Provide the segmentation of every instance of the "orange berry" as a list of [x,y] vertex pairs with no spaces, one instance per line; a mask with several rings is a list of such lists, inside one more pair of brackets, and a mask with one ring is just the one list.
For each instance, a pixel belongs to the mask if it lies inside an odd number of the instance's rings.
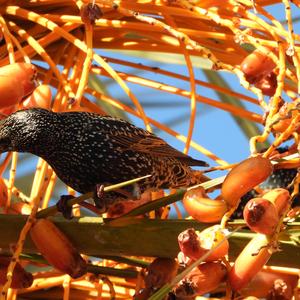
[[287,208],[290,203],[291,199],[289,191],[285,189],[281,188],[278,188],[271,190],[266,193],[263,196],[262,194],[262,198],[266,199],[273,203],[277,210],[277,211],[279,218],[280,218]]
[[21,108],[29,108],[38,107],[46,109],[50,109],[51,105],[52,95],[50,87],[48,85],[42,84],[44,85],[39,85],[33,92],[30,96],[21,103]]
[[229,273],[229,282],[233,291],[239,290],[246,286],[251,280],[263,267],[268,261],[271,256],[272,252],[269,248],[269,241],[266,235],[260,234],[256,234],[254,238],[252,238],[239,255],[236,259],[234,264]]
[[206,249],[201,248],[198,235],[194,229],[193,228],[189,228],[178,235],[178,242],[181,252],[183,252],[185,256],[189,257],[193,260],[197,260],[198,259],[208,252]]
[[146,288],[150,289],[150,288],[154,289],[162,287],[165,283],[170,283],[172,279],[176,276],[178,268],[178,264],[176,260],[175,259],[167,258],[157,258],[147,267],[148,271],[144,279]]
[[[285,282],[287,289],[291,292],[296,288],[298,281],[298,277],[297,275],[282,273],[278,270],[263,270],[258,272],[251,281],[246,287],[239,291],[240,294],[244,296],[249,296],[251,295],[260,298],[266,298],[266,297],[273,286],[275,281],[279,279]],[[292,297],[288,298],[286,299],[291,299]]]
[[37,248],[48,262],[57,269],[64,273],[68,274],[74,278],[80,277],[86,273],[86,263],[80,255],[76,249],[69,240],[52,222],[47,219],[38,219],[33,225],[30,231],[30,235],[32,240]]
[[222,263],[218,262],[207,262],[201,264],[190,272],[178,285],[175,289],[174,293],[178,299],[193,299],[192,297],[205,294],[214,290],[225,280],[227,272],[226,267]]
[[273,234],[279,221],[277,210],[274,204],[270,201],[266,199],[262,198],[254,198],[249,200],[246,205],[243,212],[244,219],[248,226],[252,231],[260,233],[269,235]]
[[229,243],[227,239],[223,229],[218,225],[214,225],[214,226],[209,227],[200,232],[198,236],[200,245],[201,248],[206,250],[208,251],[212,249],[218,245],[222,240],[224,242],[214,250],[213,251],[205,260],[206,261],[214,261],[220,259],[228,254],[229,248]]
[[[251,53],[242,61],[241,65],[241,69],[245,75],[246,79],[249,83],[254,83],[259,81],[260,80],[272,71],[276,66],[276,65],[270,57],[266,54],[257,49]],[[268,53],[271,50],[265,47],[264,46],[264,50]]]
[[215,200],[209,199],[202,187],[199,188],[191,189],[185,193],[183,200],[183,204],[185,208],[189,215],[200,222],[211,223],[220,221],[228,209],[225,201],[221,200]]
[[262,182],[270,176],[273,170],[273,167],[269,159],[259,156],[246,159],[233,168],[227,175],[223,183],[221,191],[223,199],[227,202],[228,205],[232,207],[236,205],[241,197],[253,188]]
[[200,232],[196,232],[193,228],[188,229],[179,234],[178,239],[179,246],[183,254],[192,260],[196,260],[203,256],[216,246],[223,240],[225,241],[211,253],[204,261],[214,261],[219,259],[223,257],[228,254],[229,247],[229,243],[227,239],[223,230],[218,224],[213,226],[209,227]]
[[25,63],[14,63],[0,68],[0,91],[1,95],[0,108],[14,105],[21,101],[25,97],[31,93],[34,89],[36,85],[35,82],[37,71],[35,67],[31,64]]

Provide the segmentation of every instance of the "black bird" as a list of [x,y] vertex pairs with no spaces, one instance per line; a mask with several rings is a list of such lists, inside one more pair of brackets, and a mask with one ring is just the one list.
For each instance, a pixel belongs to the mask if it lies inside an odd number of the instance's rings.
[[[185,187],[202,182],[201,172],[193,170],[189,166],[207,166],[207,163],[184,154],[167,144],[164,140],[145,130],[139,128],[123,120],[108,116],[101,116],[95,113],[81,112],[54,112],[43,109],[35,108],[15,112],[0,122],[0,153],[9,151],[28,152],[38,156],[47,161],[61,180],[66,184],[81,193],[93,191],[97,185],[113,184],[150,174],[153,175],[137,184],[141,193],[148,189]],[[133,192],[134,187],[127,188],[127,192]],[[106,194],[116,195],[111,192]],[[121,192],[120,197],[125,197]]]

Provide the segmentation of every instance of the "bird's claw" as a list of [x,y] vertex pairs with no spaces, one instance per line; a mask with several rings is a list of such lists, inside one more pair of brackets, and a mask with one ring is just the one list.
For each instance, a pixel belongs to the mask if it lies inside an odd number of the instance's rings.
[[94,202],[97,208],[101,210],[102,212],[106,212],[109,207],[118,202],[131,199],[132,200],[136,200],[140,199],[141,195],[141,191],[139,187],[139,185],[135,184],[133,185],[133,189],[131,190],[126,190],[126,188],[120,188],[108,193],[105,193],[104,188],[106,185],[110,186],[110,183],[104,183],[106,184],[101,183],[103,184],[97,184],[95,189],[94,196]]
[[104,185],[102,184],[97,184],[96,187],[95,194],[93,198],[94,200],[95,206],[99,209],[104,212],[106,211],[106,205],[104,199],[104,193],[105,195],[104,189]]
[[96,187],[96,194],[99,199],[103,198],[104,194],[104,185],[102,184],[97,184]]
[[62,213],[63,217],[67,219],[71,219],[73,218],[72,211],[72,206],[70,206],[68,205],[68,201],[74,198],[74,196],[68,195],[62,195],[59,200],[56,204],[57,210]]

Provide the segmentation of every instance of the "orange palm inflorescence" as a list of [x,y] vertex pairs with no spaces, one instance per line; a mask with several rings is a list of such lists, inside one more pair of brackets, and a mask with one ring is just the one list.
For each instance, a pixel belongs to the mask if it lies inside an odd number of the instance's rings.
[[[286,228],[286,220],[292,221],[299,213],[292,203],[299,193],[299,177],[297,171],[288,184],[277,189],[262,187],[261,183],[277,171],[299,168],[299,152],[300,34],[296,33],[291,10],[300,8],[300,1],[276,0],[151,0],[123,0],[65,1],[49,0],[7,1],[0,1],[0,93],[0,114],[1,120],[18,110],[39,107],[57,112],[84,111],[105,115],[113,112],[118,116],[129,116],[140,119],[148,131],[158,129],[183,143],[185,155],[192,148],[215,163],[207,172],[231,169],[226,178],[211,181],[205,176],[205,181],[194,189],[189,188],[183,198],[183,191],[150,191],[142,195],[139,201],[120,202],[103,216],[114,219],[135,209],[140,218],[113,220],[111,227],[125,227],[149,218],[164,222],[169,216],[169,204],[182,199],[187,215],[186,221],[196,220],[201,223],[221,223],[205,230],[183,229],[174,251],[179,252],[177,260],[163,252],[165,258],[154,260],[141,252],[120,251],[119,257],[96,256],[91,250],[83,251],[69,235],[76,239],[75,227],[69,227],[64,234],[56,219],[43,219],[58,212],[51,202],[57,196],[56,189],[59,185],[56,174],[46,161],[39,158],[27,191],[17,187],[18,172],[27,163],[15,152],[1,154],[0,206],[2,215],[27,215],[21,221],[13,247],[9,244],[2,252],[10,257],[0,260],[0,299],[32,299],[133,299],[173,299],[169,291],[179,299],[194,299],[202,294],[217,291],[228,298],[243,299],[247,296],[264,297],[278,295],[280,286],[285,300],[298,295],[297,286],[299,262],[293,269],[282,265],[265,266],[272,255],[278,251],[281,234]],[[198,102],[222,111],[262,128],[262,132],[252,135],[249,142],[250,158],[232,165],[193,139]],[[186,132],[179,132],[152,116],[137,91],[138,86],[171,97],[180,96],[189,108],[190,114]],[[239,93],[215,81],[197,79],[194,63],[198,65],[217,73],[234,75],[247,93]],[[231,254],[228,229],[245,226],[250,234],[248,246],[244,243],[239,253]],[[173,56],[186,65],[188,77],[172,69],[154,67],[143,58],[155,61],[159,55]],[[85,200],[91,197],[89,193],[73,200],[73,214],[80,220],[87,208],[93,214],[101,214],[97,208]],[[252,191],[257,193],[244,209],[245,220],[238,223],[231,219],[241,202],[243,195]],[[112,80],[130,102],[120,100],[101,89],[101,81]],[[200,93],[203,88],[237,99],[232,102],[223,102]],[[278,7],[285,16],[286,27],[270,13],[269,6]],[[152,201],[159,204],[141,215],[137,207]],[[173,203],[179,220],[183,218],[180,205]],[[189,83],[189,89],[175,86],[177,80]],[[287,141],[293,141],[282,154],[278,149]],[[208,194],[221,188],[215,201]],[[140,64],[126,59],[130,56],[139,57]],[[265,143],[272,139],[271,145],[261,151],[261,144]],[[43,254],[36,258],[28,249]],[[67,186],[69,195],[75,196],[76,192]],[[192,272],[183,271],[183,266],[193,268]],[[96,78],[96,85],[90,83],[91,78]],[[33,242],[38,250],[27,245]],[[59,257],[58,248],[65,249]],[[265,207],[271,207],[272,211],[265,212]],[[263,218],[272,215],[272,221]],[[264,228],[271,223],[273,228]],[[262,290],[254,292],[260,285]],[[52,239],[51,247],[46,245]]]

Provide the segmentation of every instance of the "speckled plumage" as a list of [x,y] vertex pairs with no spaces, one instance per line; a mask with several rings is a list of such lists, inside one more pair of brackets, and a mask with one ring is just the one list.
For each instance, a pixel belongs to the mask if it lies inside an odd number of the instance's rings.
[[111,117],[84,112],[70,112],[56,113],[41,109],[20,110],[0,122],[0,152],[12,151],[32,153],[42,158],[48,162],[62,181],[80,193],[94,191],[96,184],[113,184],[149,174],[153,175],[138,184],[141,192],[149,188],[174,188],[196,184],[201,180],[197,171],[193,171],[189,166],[207,166],[205,162],[194,159],[178,151],[156,136],[125,121]]

